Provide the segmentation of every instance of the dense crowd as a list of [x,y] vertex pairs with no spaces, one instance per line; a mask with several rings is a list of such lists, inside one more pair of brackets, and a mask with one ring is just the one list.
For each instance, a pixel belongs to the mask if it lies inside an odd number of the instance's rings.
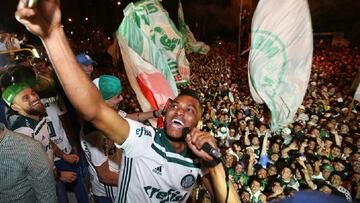
[[[359,69],[360,61],[359,48],[337,47],[329,49],[316,49],[313,56],[312,72],[309,85],[303,103],[299,108],[293,122],[279,132],[270,132],[268,123],[266,106],[254,103],[249,92],[247,77],[247,61],[244,56],[237,60],[235,44],[231,43],[216,42],[208,55],[190,55],[192,78],[190,86],[196,89],[202,97],[204,108],[202,128],[211,133],[216,137],[225,157],[227,170],[234,187],[238,189],[242,202],[263,202],[286,197],[300,190],[316,190],[341,196],[349,200],[359,200],[360,194],[359,180],[360,114],[360,103],[353,99],[352,84]],[[206,194],[201,191],[197,194]]]
[[[360,50],[356,47],[316,48],[313,55],[312,73],[306,95],[292,123],[285,127],[279,132],[271,132],[268,120],[268,110],[265,105],[256,104],[251,97],[248,86],[248,77],[247,56],[236,56],[236,44],[232,42],[217,41],[211,47],[211,51],[206,55],[188,54],[192,74],[189,87],[197,91],[201,98],[203,106],[203,114],[201,126],[202,130],[209,132],[216,138],[226,163],[226,168],[231,182],[238,192],[242,202],[265,202],[289,196],[300,190],[315,190],[344,197],[349,201],[360,200],[360,103],[353,99],[352,83],[359,69],[360,63]],[[119,108],[132,112],[141,111],[135,96],[128,82],[123,68],[114,68],[120,61],[114,61],[106,50],[111,43],[95,52],[87,51],[99,63],[94,72],[93,79],[104,73],[118,76],[122,82],[124,99]],[[211,198],[200,183],[194,191],[193,202],[205,202]],[[37,72],[46,70],[48,63],[44,60],[38,60],[32,63],[36,68]],[[80,47],[74,50],[86,51]]]

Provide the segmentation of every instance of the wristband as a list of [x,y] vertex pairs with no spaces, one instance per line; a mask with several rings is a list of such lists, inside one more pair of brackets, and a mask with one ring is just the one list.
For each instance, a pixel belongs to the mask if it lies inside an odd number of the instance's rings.
[[158,114],[157,111],[153,111],[153,116],[154,118],[158,118]]

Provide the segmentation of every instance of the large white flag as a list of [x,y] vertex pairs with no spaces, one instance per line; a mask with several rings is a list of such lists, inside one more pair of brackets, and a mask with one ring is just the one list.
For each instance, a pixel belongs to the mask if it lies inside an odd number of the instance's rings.
[[260,0],[254,14],[252,24],[252,33],[251,48],[249,58],[249,83],[252,96],[257,103],[266,103],[271,112],[272,117],[271,128],[276,130],[286,125],[292,121],[296,112],[302,101],[305,94],[311,71],[313,47],[313,37],[310,14],[308,4],[306,0]]

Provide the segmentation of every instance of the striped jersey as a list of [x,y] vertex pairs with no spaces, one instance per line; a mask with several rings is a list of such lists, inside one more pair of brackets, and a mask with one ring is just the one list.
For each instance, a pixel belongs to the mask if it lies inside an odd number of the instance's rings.
[[[41,101],[44,105],[46,109],[47,117],[46,116],[49,133],[50,138],[53,143],[57,145],[58,148],[62,151],[67,154],[70,154],[72,148],[68,139],[67,135],[60,119],[60,115],[61,116],[68,112],[65,106],[65,105],[62,101],[61,97],[57,96],[53,96],[55,97],[46,98],[42,98]],[[60,160],[60,158],[56,156],[54,158],[55,161]]]
[[124,150],[120,167],[119,186],[119,190],[117,198],[115,202],[121,203],[130,202],[152,202],[156,203],[173,202],[186,202],[199,175],[203,174],[200,168],[200,164],[195,160],[190,157],[190,151],[185,150],[181,153],[176,153],[174,149],[167,140],[163,129],[155,129],[138,122],[127,119],[130,127],[129,135],[125,142],[121,145],[116,145]]
[[113,141],[105,137],[102,132],[98,130],[89,122],[85,122],[80,131],[80,140],[82,148],[84,152],[89,165],[88,169],[90,174],[90,180],[93,194],[100,197],[106,197],[110,198],[114,201],[117,194],[118,188],[115,186],[107,185],[100,182],[95,168],[101,166],[104,162],[109,161],[109,170],[116,173],[119,173],[119,167],[121,156],[121,150],[116,148]]
[[51,147],[49,134],[47,122],[45,118],[45,117],[38,121],[19,115],[13,123],[11,124],[10,129],[15,132],[24,134],[40,142],[44,148],[52,164],[53,164],[54,160],[54,155],[52,147]]

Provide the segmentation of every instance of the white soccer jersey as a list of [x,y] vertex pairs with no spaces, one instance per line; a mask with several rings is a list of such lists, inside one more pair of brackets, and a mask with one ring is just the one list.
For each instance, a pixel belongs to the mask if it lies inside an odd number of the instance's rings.
[[153,202],[160,203],[169,202],[185,202],[190,194],[198,176],[202,174],[199,164],[195,163],[193,159],[189,158],[189,151],[186,150],[180,154],[175,152],[173,148],[168,141],[164,133],[163,129],[155,129],[138,122],[126,119],[130,126],[129,136],[123,144],[118,146],[124,150],[120,168],[119,185],[119,192],[115,202],[119,203],[132,202]]
[[[60,119],[59,116],[63,115],[63,114],[67,113],[66,107],[59,96],[55,96],[57,97],[44,98],[40,100],[44,105],[46,109],[47,117],[47,121],[50,138],[53,143],[57,145],[58,148],[62,151],[67,154],[71,154],[70,153],[72,149],[69,141]],[[54,157],[55,161],[60,160],[60,158],[56,156]]]
[[48,130],[47,123],[45,118],[42,118],[39,122],[32,119],[21,116],[18,116],[11,126],[9,127],[12,131],[24,134],[40,142],[44,148],[49,158],[51,164],[53,165],[54,161],[54,155],[53,150],[51,146],[50,141]]
[[89,164],[90,179],[92,188],[91,188],[94,195],[102,197],[108,197],[114,199],[117,194],[118,188],[114,186],[106,185],[100,182],[96,171],[95,167],[101,166],[105,161],[109,160],[109,170],[113,172],[119,173],[119,167],[121,156],[121,150],[116,148],[113,141],[108,139],[99,131],[95,128],[89,123],[87,123],[82,126],[80,133],[80,139],[82,148],[85,154],[87,160]]

